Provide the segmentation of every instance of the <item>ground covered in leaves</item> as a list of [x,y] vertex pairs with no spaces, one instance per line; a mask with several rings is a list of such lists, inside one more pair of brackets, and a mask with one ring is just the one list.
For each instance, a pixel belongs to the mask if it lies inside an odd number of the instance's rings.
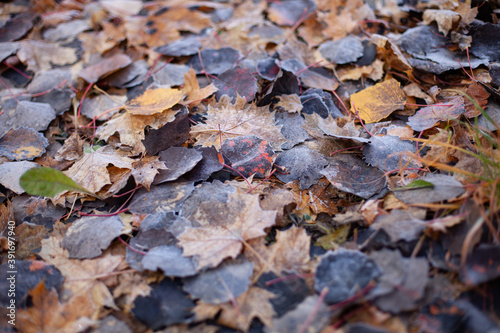
[[0,4],[0,242],[2,254],[0,277],[1,328],[3,332],[346,332],[500,332],[500,246],[499,219],[500,167],[498,131],[500,120],[500,33],[498,1],[324,0],[145,1],[125,0],[16,0]]

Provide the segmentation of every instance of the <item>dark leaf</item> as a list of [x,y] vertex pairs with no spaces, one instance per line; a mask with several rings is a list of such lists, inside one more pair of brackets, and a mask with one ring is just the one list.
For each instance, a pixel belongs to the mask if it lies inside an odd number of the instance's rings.
[[281,172],[276,175],[283,182],[288,183],[298,179],[300,183],[300,189],[306,189],[316,183],[323,176],[321,172],[328,163],[324,156],[316,151],[314,151],[305,146],[298,146],[279,154],[275,161],[276,165],[286,168],[286,172]]
[[200,52],[199,54],[192,56],[187,65],[193,67],[197,73],[205,73],[219,75],[235,66],[237,61],[241,58],[241,53],[235,49],[228,47],[217,49],[206,49]]
[[382,137],[375,136],[371,137],[370,142],[363,150],[363,155],[365,158],[367,163],[378,168],[383,171],[389,171],[398,170],[403,167],[419,167],[418,161],[414,160],[412,156],[406,152],[415,153],[417,150],[415,144],[411,142],[401,140],[395,136],[386,135]]
[[[241,136],[233,139],[227,139],[223,144],[221,150],[222,156],[227,160],[227,164],[238,171],[246,177],[250,177],[253,173],[257,178],[263,178],[271,171],[273,162],[273,156],[274,152],[267,142],[255,136]],[[235,175],[239,175],[237,172],[231,171]]]
[[164,55],[176,57],[192,55],[197,54],[201,47],[201,44],[198,38],[190,36],[176,41],[172,43],[162,46],[155,48],[155,51],[159,53]]
[[67,249],[69,253],[69,258],[82,259],[89,259],[94,258],[102,254],[102,250],[107,249],[113,240],[120,235],[124,226],[119,215],[109,217],[100,217],[96,216],[90,217],[83,217],[75,222],[71,225],[62,241],[63,247]]
[[222,264],[217,268],[203,272],[192,278],[185,279],[183,289],[187,292],[194,298],[199,298],[202,302],[210,304],[221,304],[229,301],[244,293],[248,288],[250,284],[250,279],[253,269],[253,264],[247,261],[239,260],[234,261],[228,260]]
[[333,158],[329,159],[329,165],[321,171],[321,174],[325,176],[333,186],[343,191],[354,194],[363,198],[367,199],[381,192],[386,186],[386,178],[383,172],[375,168],[367,166],[363,161],[351,155],[338,155]]
[[189,119],[187,110],[185,108],[183,111],[176,114],[174,121],[168,123],[156,130],[155,129],[151,129],[147,132],[144,140],[142,140],[148,154],[152,156],[157,154],[159,152],[167,149],[173,146],[176,147],[181,146],[189,137]]
[[321,260],[316,270],[314,288],[319,294],[325,287],[329,288],[324,301],[329,304],[333,304],[341,302],[353,296],[362,289],[366,287],[370,282],[380,277],[382,272],[375,262],[360,251],[340,249],[334,252],[329,251],[321,257]]
[[244,97],[248,101],[253,100],[257,91],[257,79],[252,75],[248,69],[237,67],[224,72],[215,79],[213,83],[219,90],[214,94],[219,100],[224,95],[229,95],[234,103],[237,99],[237,95]]
[[486,244],[480,244],[467,259],[465,267],[461,274],[461,278],[467,285],[476,286],[482,283],[496,279],[500,276],[500,248],[498,245]]
[[167,279],[158,284],[154,285],[150,295],[146,297],[140,296],[136,298],[132,312],[134,316],[150,328],[154,330],[157,330],[168,325],[186,323],[191,323],[194,319],[194,315],[191,311],[195,304],[181,288],[180,282],[173,280]]
[[55,266],[46,264],[42,261],[36,260],[16,260],[14,265],[16,273],[8,273],[12,272],[13,268],[8,266],[11,264],[5,263],[0,265],[0,305],[6,308],[9,304],[11,299],[8,292],[12,279],[8,280],[11,274],[15,274],[15,294],[14,294],[16,305],[20,308],[25,308],[28,297],[28,291],[36,287],[40,282],[44,281],[46,286],[51,289],[54,288],[58,290],[62,287],[64,278],[60,272]]
[[455,198],[461,195],[465,192],[463,185],[452,176],[440,174],[430,174],[421,180],[432,185],[432,187],[427,186],[423,188],[408,188],[404,191],[402,188],[394,193],[397,198],[407,204],[422,203],[431,203],[454,199]]
[[167,170],[159,170],[158,174],[155,178],[155,185],[169,181],[172,181],[177,179],[184,174],[193,169],[198,162],[202,159],[202,154],[198,151],[192,148],[178,147],[171,147],[159,153],[160,161],[164,161]]
[[348,36],[339,40],[327,42],[323,43],[318,49],[322,56],[332,63],[337,64],[345,64],[355,62],[363,55],[364,48],[361,42],[357,37],[352,36]]
[[101,60],[95,64],[85,68],[80,74],[79,76],[85,80],[89,83],[95,83],[100,79],[118,70],[126,67],[132,63],[132,59],[128,56],[124,54],[115,54],[115,55]]
[[174,211],[179,211],[180,207],[187,197],[191,194],[194,189],[193,183],[173,183],[171,184],[164,184],[151,187],[151,191],[149,191],[142,189],[137,192],[131,202],[129,208],[130,212],[140,214],[147,214]]

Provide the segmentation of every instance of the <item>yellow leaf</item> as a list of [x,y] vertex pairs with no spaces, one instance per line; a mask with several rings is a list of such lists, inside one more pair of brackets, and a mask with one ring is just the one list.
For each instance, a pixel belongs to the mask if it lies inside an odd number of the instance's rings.
[[131,101],[126,107],[130,114],[135,115],[151,115],[162,112],[165,110],[170,108],[176,104],[181,100],[183,96],[183,92],[181,90],[169,88],[160,88],[156,89],[147,90],[144,94],[137,98]]
[[367,123],[377,122],[390,115],[393,111],[403,109],[406,101],[406,98],[403,90],[400,86],[400,83],[394,79],[390,79],[351,95],[351,112],[356,113],[354,107],[355,107],[358,112],[361,119]]
[[186,100],[181,104],[186,105],[195,106],[199,105],[201,101],[211,95],[219,89],[212,84],[211,84],[201,89],[197,80],[195,71],[192,67],[189,72],[184,75],[184,87],[183,92],[187,95]]

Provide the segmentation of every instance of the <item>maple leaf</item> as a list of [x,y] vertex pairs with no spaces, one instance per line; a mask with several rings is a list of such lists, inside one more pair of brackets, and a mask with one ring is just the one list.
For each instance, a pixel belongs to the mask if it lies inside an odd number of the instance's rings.
[[184,105],[196,106],[200,104],[201,100],[202,100],[208,97],[219,89],[212,84],[211,84],[201,89],[200,88],[198,81],[196,77],[196,73],[192,67],[189,72],[184,75],[184,85],[183,92],[187,95],[186,99],[181,103]]
[[[303,228],[293,227],[285,231],[277,231],[276,242],[269,246],[265,246],[265,241],[261,238],[253,240],[249,243],[253,251],[245,251],[245,255],[255,264],[258,270],[267,271],[271,271],[279,273],[286,271],[304,272],[309,270],[308,264],[310,260],[309,252],[311,240]],[[260,258],[255,257],[255,253],[259,254]]]
[[217,322],[222,325],[247,332],[253,319],[258,318],[268,327],[272,327],[272,319],[275,314],[273,307],[269,300],[276,297],[276,295],[264,289],[256,287],[251,287],[248,291],[241,295],[235,300],[239,307],[236,307],[232,304],[225,304],[218,306],[213,306],[222,310]]
[[275,125],[274,112],[269,112],[268,106],[262,107],[257,107],[254,103],[248,104],[244,98],[240,96],[237,97],[235,104],[231,104],[231,99],[227,96],[223,96],[219,102],[213,106],[208,106],[207,118],[204,124],[198,124],[191,128],[191,133],[197,141],[197,143],[205,147],[214,145],[219,150],[221,146],[219,131],[219,125],[222,136],[223,141],[229,138],[248,135],[254,135],[266,141],[272,146],[274,150],[280,150],[281,145],[286,141],[280,131],[282,126]]
[[263,229],[274,225],[277,211],[263,211],[259,205],[259,196],[239,193],[234,193],[229,195],[227,204],[219,203],[214,203],[210,210],[222,213],[216,215],[220,218],[216,220],[212,219],[210,224],[203,228],[187,228],[178,238],[186,256],[194,256],[199,265],[199,269],[206,267],[215,267],[224,259],[228,257],[235,258],[241,251],[243,244],[248,240],[266,235]]
[[97,150],[85,153],[71,168],[64,172],[67,176],[71,178],[76,182],[91,192],[96,193],[104,186],[108,184],[111,184],[110,177],[107,167],[110,164],[120,168],[132,169],[132,163],[135,161],[125,156],[120,156],[116,151],[109,149],[111,147],[102,147]]
[[43,280],[33,289],[29,293],[32,298],[33,306],[26,309],[18,309],[16,327],[19,331],[27,333],[52,332],[75,332],[89,326],[89,323],[85,324],[85,321],[78,322],[78,318],[91,315],[88,310],[80,298],[76,297],[70,299],[69,303],[63,304],[59,303],[58,295],[55,289],[47,290]]
[[112,272],[120,266],[125,259],[123,255],[112,254],[110,250],[105,251],[99,258],[81,260],[77,259],[69,259],[69,253],[62,245],[62,237],[56,237],[52,236],[41,241],[42,248],[39,255],[48,263],[53,265],[58,268],[61,273],[65,278],[63,286],[64,290],[72,292],[73,297],[82,296],[89,308],[87,313],[89,317],[98,314],[102,306],[116,308],[113,297],[108,288],[101,278],[107,274]]
[[146,156],[141,159],[133,163],[133,167],[131,173],[137,185],[143,185],[148,191],[150,188],[150,186],[153,182],[155,177],[161,169],[167,169],[164,162],[160,161],[158,156]]

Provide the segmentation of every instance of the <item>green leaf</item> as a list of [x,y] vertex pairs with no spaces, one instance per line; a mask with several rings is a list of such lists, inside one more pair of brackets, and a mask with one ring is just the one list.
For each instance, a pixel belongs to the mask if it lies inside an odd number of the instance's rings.
[[20,185],[28,194],[48,197],[52,197],[64,191],[68,191],[81,192],[95,196],[96,195],[76,183],[69,177],[65,175],[60,171],[52,168],[40,167],[42,168],[33,168],[25,172],[20,178]]
[[403,187],[396,188],[391,191],[398,191],[407,190],[424,188],[431,187],[431,188],[434,187],[434,184],[430,182],[423,180],[415,180]]

